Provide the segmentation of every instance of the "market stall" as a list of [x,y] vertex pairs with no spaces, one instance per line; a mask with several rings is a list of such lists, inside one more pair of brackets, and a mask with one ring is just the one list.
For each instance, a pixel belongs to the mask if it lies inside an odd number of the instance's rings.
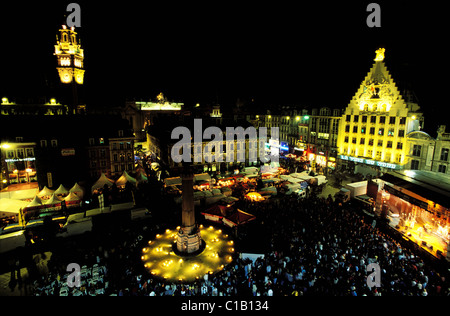
[[84,190],[78,183],[74,183],[76,184],[69,190],[69,193],[74,193],[79,197],[81,198],[79,199],[82,199],[84,195]]
[[56,211],[61,209],[61,203],[62,199],[61,199],[54,193],[53,193],[50,199],[49,199],[44,203],[45,207],[45,211]]
[[238,209],[230,215],[225,218],[222,219],[223,223],[229,227],[233,227],[248,223],[249,222],[256,219],[254,215],[244,212]]
[[70,192],[64,199],[67,208],[77,207],[79,206],[81,202],[81,198],[76,194],[74,192]]
[[133,185],[136,185],[137,181],[136,179],[132,177],[125,171],[124,170],[121,176],[116,182],[116,184],[117,186],[122,188],[125,187],[126,183],[129,183]]
[[55,190],[54,193],[59,196],[67,196],[69,192],[69,190],[67,190],[62,184],[58,187],[59,188]]
[[54,191],[46,187],[48,186],[44,186],[44,187],[41,191],[37,193],[37,195],[39,198],[47,200],[48,199],[51,197]]
[[98,180],[95,182],[91,189],[92,192],[97,191],[95,190],[103,189],[105,185],[109,187],[113,186],[114,180],[107,178],[105,174],[103,173],[102,173]]

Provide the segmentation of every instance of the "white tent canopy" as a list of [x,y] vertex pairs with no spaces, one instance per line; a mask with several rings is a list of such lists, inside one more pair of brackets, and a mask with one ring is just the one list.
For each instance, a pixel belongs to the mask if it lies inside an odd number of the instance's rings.
[[61,199],[54,193],[53,193],[50,199],[45,202],[44,204],[47,205],[52,205],[56,204],[61,203]]
[[41,198],[42,198],[46,196],[49,196],[53,194],[54,190],[52,190],[48,188],[46,187],[48,186],[44,186],[44,188],[36,195]]
[[3,217],[7,216],[16,215],[18,214],[21,208],[25,208],[29,203],[24,201],[2,198],[1,200],[0,198],[0,216]]
[[70,201],[68,202],[75,201],[80,201],[81,199],[78,195],[73,192],[70,192],[68,196],[64,198],[64,201]]
[[61,184],[58,188],[54,193],[57,195],[62,195],[67,194],[70,192]]
[[36,195],[33,200],[33,201],[28,204],[27,207],[28,208],[32,207],[41,206],[43,203],[41,199]]
[[98,189],[102,189],[106,184],[109,188],[110,187],[113,185],[114,181],[106,177],[107,176],[103,173],[102,173],[98,180],[95,182],[91,189],[92,191],[92,192]]
[[69,190],[69,193],[75,193],[78,197],[83,198],[84,194],[84,190],[81,186],[80,187],[78,183],[74,183],[76,184]]
[[123,171],[123,173],[121,177],[116,181],[116,185],[119,186],[123,186],[128,182],[133,183],[131,184],[136,184],[136,179],[132,177],[125,171]]

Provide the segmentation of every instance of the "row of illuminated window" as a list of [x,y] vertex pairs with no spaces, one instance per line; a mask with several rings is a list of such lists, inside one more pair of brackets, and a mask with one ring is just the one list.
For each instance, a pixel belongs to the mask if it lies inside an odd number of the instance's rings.
[[132,147],[131,142],[113,142],[112,145],[112,150],[117,150],[132,149]]
[[213,154],[220,147],[225,153],[225,150],[234,151],[235,149],[238,150],[245,150],[246,148],[251,149],[256,149],[258,148],[258,144],[256,140],[251,140],[247,142],[232,141],[228,141],[212,143],[207,143],[207,144],[203,146],[204,143],[197,143],[199,144],[193,143],[191,146],[195,148],[194,151],[201,154],[202,150],[205,152],[209,152],[211,149]]
[[[377,122],[377,117],[379,118],[378,123],[383,124],[385,124],[387,120],[389,125],[395,125],[398,117],[399,124],[402,125],[406,124],[406,117],[402,117],[390,116],[389,117],[385,116],[378,116],[372,115],[374,116],[370,116],[370,123],[376,124]],[[366,123],[368,122],[369,116],[365,115],[361,115],[361,121],[362,123]],[[353,115],[353,121],[354,123],[358,123],[360,119],[360,115]],[[346,122],[351,122],[352,120],[351,119],[352,115],[346,115]]]
[[[377,131],[375,127],[370,127],[368,133],[370,135],[375,135],[376,131],[379,136],[384,136],[386,128],[378,128],[378,130]],[[363,125],[359,131],[358,126],[354,125],[352,131],[354,133],[366,134],[367,132],[367,127]],[[395,136],[395,129],[391,128],[387,130],[387,136],[391,136],[391,137]],[[398,130],[398,137],[404,137],[405,135],[405,130],[401,129],[402,130]],[[346,125],[345,130],[346,134],[350,132],[350,125]]]
[[116,164],[113,166],[114,170],[114,172],[128,171],[132,171],[133,170],[133,166],[130,162],[129,164]]
[[[393,156],[391,152],[375,151],[369,149],[364,153],[358,154],[358,155],[366,157],[380,161],[382,160],[390,162],[392,161],[397,163],[401,163],[403,155],[400,153],[394,154]],[[350,151],[346,146],[344,149],[344,153],[346,153],[353,156],[357,154],[355,149],[350,147]],[[384,156],[383,158],[383,154],[384,152]]]
[[[396,145],[396,149],[401,150],[403,149],[403,143],[401,142],[397,142]],[[375,142],[373,138],[370,138],[367,143],[367,145],[372,146],[374,146]],[[377,142],[377,147],[383,147],[384,143],[383,140],[379,139]],[[393,148],[393,142],[391,141],[387,141],[386,144],[386,148]],[[366,145],[366,139],[364,138],[360,138],[359,143],[359,145]],[[357,144],[357,138],[355,137],[353,137],[351,141],[352,144]],[[345,136],[344,141],[344,143],[349,143],[349,137],[347,136]]]
[[7,150],[6,153],[6,159],[16,159],[30,158],[34,157],[34,149],[32,148],[18,148],[14,150]]
[[[119,153],[121,154],[114,153],[113,156],[113,161],[116,162],[121,161],[119,162],[123,162],[125,161],[125,154],[123,153]],[[132,153],[127,153],[127,157],[126,158],[128,161],[132,161],[133,160],[133,156]]]

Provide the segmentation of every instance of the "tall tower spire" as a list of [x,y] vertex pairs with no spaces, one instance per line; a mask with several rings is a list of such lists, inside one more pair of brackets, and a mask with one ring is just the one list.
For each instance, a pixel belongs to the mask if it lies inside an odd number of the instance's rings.
[[76,83],[82,85],[84,82],[84,52],[78,39],[77,38],[77,33],[74,27],[69,28],[64,24],[59,31],[60,33],[60,37],[57,36],[57,43],[55,46],[55,54],[57,57],[57,69],[62,83],[69,84],[75,80]]

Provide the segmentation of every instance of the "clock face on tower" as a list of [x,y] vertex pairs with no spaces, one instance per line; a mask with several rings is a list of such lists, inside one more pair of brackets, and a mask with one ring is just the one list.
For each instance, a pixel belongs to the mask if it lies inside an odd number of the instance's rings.
[[84,70],[80,69],[75,69],[74,76],[76,83],[82,85],[84,80]]
[[68,74],[67,72],[63,74],[63,79],[62,77],[63,82],[69,82],[71,81],[71,77],[69,73]]
[[83,82],[83,76],[81,74],[77,74],[75,78],[75,79],[78,84],[82,84]]
[[73,78],[73,74],[70,68],[60,68],[58,69],[61,81],[61,82],[66,84],[71,83]]

